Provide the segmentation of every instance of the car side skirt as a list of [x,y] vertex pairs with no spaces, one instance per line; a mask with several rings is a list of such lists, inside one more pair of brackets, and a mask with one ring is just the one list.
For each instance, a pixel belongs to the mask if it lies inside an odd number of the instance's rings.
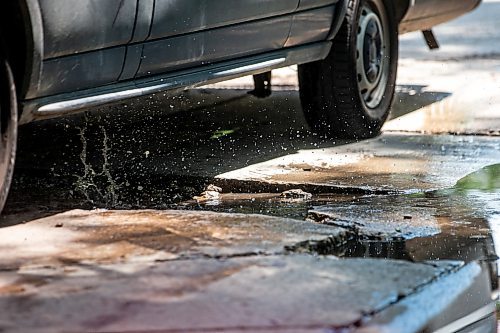
[[264,54],[214,64],[210,64],[192,69],[173,72],[100,87],[23,101],[20,124],[77,113],[94,107],[117,102],[127,99],[167,91],[174,93],[187,88],[195,87],[227,80],[247,75],[262,73],[274,69],[324,59],[330,51],[332,44],[329,40],[303,46],[295,47]]

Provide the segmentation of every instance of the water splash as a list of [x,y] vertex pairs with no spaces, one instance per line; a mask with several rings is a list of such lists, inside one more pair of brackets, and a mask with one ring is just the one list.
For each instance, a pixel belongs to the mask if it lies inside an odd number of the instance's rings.
[[[96,168],[88,158],[88,144],[87,137],[88,125],[90,121],[87,114],[84,114],[85,120],[83,127],[78,127],[80,140],[82,145],[82,149],[79,156],[83,167],[83,175],[73,175],[77,178],[74,184],[76,190],[83,194],[87,200],[93,204],[96,202],[102,202],[109,206],[115,207],[119,202],[119,195],[122,185],[117,182],[111,173],[110,154],[111,148],[108,134],[104,125],[100,124],[98,128],[102,137],[101,146],[102,164]],[[96,120],[101,124],[101,117]],[[95,169],[100,170],[98,173]]]

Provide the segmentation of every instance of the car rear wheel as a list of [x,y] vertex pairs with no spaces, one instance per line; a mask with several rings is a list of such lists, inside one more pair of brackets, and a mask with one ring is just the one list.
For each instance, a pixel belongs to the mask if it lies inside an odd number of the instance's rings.
[[330,137],[336,137],[360,139],[377,136],[389,114],[394,95],[397,70],[398,52],[398,27],[392,7],[388,1],[378,0],[349,0],[346,18],[339,32],[333,42],[332,50],[326,59],[299,66],[300,96],[306,120],[314,132]]
[[12,177],[14,165],[17,139],[17,99],[13,76],[9,64],[0,52],[0,212],[2,211],[7,197]]

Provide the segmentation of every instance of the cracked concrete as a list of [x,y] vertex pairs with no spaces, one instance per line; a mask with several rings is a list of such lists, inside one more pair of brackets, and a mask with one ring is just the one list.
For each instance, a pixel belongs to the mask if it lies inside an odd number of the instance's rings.
[[[0,330],[7,332],[109,331],[220,332],[408,332],[435,331],[486,308],[485,320],[494,321],[491,296],[498,286],[494,240],[500,233],[496,166],[500,159],[498,100],[498,45],[485,41],[483,32],[496,33],[497,20],[490,9],[500,4],[489,3],[473,14],[489,20],[464,19],[442,28],[444,52],[424,55],[420,34],[402,37],[403,56],[400,65],[397,102],[381,137],[358,143],[326,140],[308,131],[301,112],[294,67],[276,73],[277,92],[262,101],[246,94],[247,85],[236,81],[188,91],[176,97],[161,94],[99,110],[105,112],[27,125],[20,130],[20,153],[12,192],[0,228]],[[217,200],[190,200],[210,184],[222,186]],[[450,32],[468,25],[477,26],[468,38],[454,41]],[[299,200],[279,196],[289,189],[312,193]],[[79,180],[90,190],[81,195],[74,183]],[[467,46],[480,40],[482,46],[471,53]],[[495,326],[488,322],[475,328],[482,332]],[[98,210],[93,206],[128,210]]]
[[[398,261],[358,260],[340,260],[334,257],[315,257],[290,253],[286,256],[275,256],[285,251],[284,247],[308,240],[340,242],[345,235],[344,230],[314,223],[255,215],[170,211],[72,211],[1,230],[2,252],[13,254],[2,260],[0,286],[0,320],[3,331],[43,332],[91,330],[95,332],[137,330],[198,331],[216,331],[222,327],[239,331],[258,329],[272,331],[292,328],[298,331],[315,331],[327,328],[355,327],[367,315],[377,313],[429,283],[462,267],[461,261],[414,264]],[[311,315],[306,309],[319,306],[322,310]],[[132,286],[127,282],[132,279],[136,281]],[[56,309],[47,316],[47,309]],[[373,278],[380,282],[372,285]]]
[[[1,251],[12,253],[8,258],[4,258],[0,264],[0,269],[21,269],[25,266],[59,265],[68,262],[90,261],[102,263],[113,263],[117,261],[144,260],[164,261],[203,257],[210,258],[222,258],[258,255],[273,255],[286,253],[285,248],[307,240],[312,240],[336,243],[343,243],[348,235],[343,229],[330,227],[310,222],[259,215],[213,213],[209,212],[199,212],[138,210],[134,211],[92,211],[74,210],[33,221],[27,224],[0,229],[0,238],[5,239],[0,246]],[[27,249],[26,244],[31,244]]]
[[[361,260],[339,260],[333,257],[316,257],[295,255],[283,257],[257,257],[220,260],[200,259],[165,263],[131,262],[124,264],[99,264],[91,261],[69,262],[63,267],[26,268],[18,273],[10,286],[1,288],[0,307],[2,328],[6,331],[13,329],[25,332],[81,331],[103,332],[118,331],[206,331],[222,329],[247,330],[328,329],[355,327],[366,315],[380,312],[400,299],[412,294],[429,283],[459,268],[459,263],[437,263],[438,268],[431,265],[395,261]],[[127,283],[133,277],[135,284]],[[4,297],[10,291],[10,297]]]
[[336,147],[312,150],[301,150],[294,154],[256,164],[216,176],[221,179],[234,179],[246,181],[264,181],[272,183],[313,184],[317,186],[323,185],[343,189],[351,187],[364,189],[368,191],[378,191],[410,192],[439,189],[453,186],[461,178],[487,165],[496,163],[500,158],[500,143],[494,138],[481,138],[446,136],[414,136],[402,134],[389,133],[371,140]]

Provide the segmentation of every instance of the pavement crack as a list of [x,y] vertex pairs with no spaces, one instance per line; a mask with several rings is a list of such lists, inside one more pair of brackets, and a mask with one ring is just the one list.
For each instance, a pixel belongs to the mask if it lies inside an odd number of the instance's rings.
[[[364,313],[364,318],[362,323],[365,324],[372,318],[376,315],[379,314],[405,299],[414,295],[423,290],[428,286],[445,277],[454,274],[465,266],[459,262],[451,262],[451,260],[449,265],[444,267],[435,275],[431,278],[419,285],[411,289],[404,293],[397,295],[393,300],[389,302],[384,306],[369,312]],[[420,262],[414,264],[425,265],[430,265],[434,267],[439,268],[435,263],[434,265],[430,262]]]
[[210,260],[226,260],[242,258],[259,257],[270,257],[274,256],[287,255],[287,252],[283,251],[268,252],[266,251],[248,251],[250,252],[245,252],[226,254],[218,254],[198,253],[182,254],[175,257],[168,258],[162,259],[163,258],[155,259],[154,260],[155,263],[173,262],[182,261],[190,261],[203,259]]
[[215,185],[222,188],[227,192],[236,193],[281,193],[299,188],[304,191],[315,195],[322,194],[337,194],[360,195],[391,195],[404,193],[402,191],[387,189],[369,188],[353,186],[346,186],[306,183],[269,182],[268,181],[250,180],[230,179],[216,178],[211,182]]
[[341,236],[333,236],[327,237],[323,239],[317,240],[309,240],[303,241],[293,245],[285,246],[286,254],[305,254],[328,255],[343,256],[350,242],[356,241],[356,238],[354,234],[348,232]]
[[282,255],[284,253],[282,252],[275,252],[255,251],[249,251],[251,252],[246,252],[230,254],[226,255],[213,255],[205,254],[201,257],[209,259],[223,260],[241,258],[255,257],[256,256],[262,257],[266,257],[278,255]]
[[330,215],[321,213],[316,211],[309,211],[306,220],[312,222],[335,227],[339,227],[347,230],[359,236],[360,234],[360,227],[366,226],[364,224],[354,221],[343,219],[336,218]]
[[[327,325],[314,324],[310,325],[280,325],[274,324],[267,326],[237,326],[215,327],[180,329],[173,329],[161,330],[162,333],[172,333],[176,332],[181,333],[187,332],[192,333],[199,333],[232,332],[268,332],[271,330],[274,332],[280,331],[287,332],[301,330],[299,331],[308,330],[306,331],[314,330],[314,331],[318,330],[329,333],[349,333],[354,331],[355,324],[348,326],[340,327],[335,327]],[[130,331],[130,333],[139,333],[139,331]]]

